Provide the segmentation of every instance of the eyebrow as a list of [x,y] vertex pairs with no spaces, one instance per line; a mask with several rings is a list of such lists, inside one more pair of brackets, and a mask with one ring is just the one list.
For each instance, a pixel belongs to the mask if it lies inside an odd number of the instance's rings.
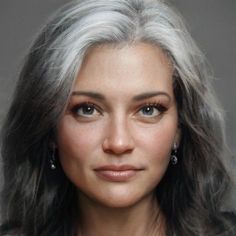
[[[131,99],[134,101],[139,101],[143,100],[157,96],[164,96],[168,97],[169,100],[171,100],[171,96],[166,92],[162,91],[154,91],[152,92],[148,92],[136,95]],[[105,96],[99,93],[90,91],[73,91],[71,95],[72,96],[85,96],[93,98],[99,100],[106,100]]]
[[105,96],[99,93],[88,91],[73,91],[71,95],[72,96],[85,96],[93,98],[99,100],[105,100]]
[[157,96],[164,96],[168,97],[169,100],[171,100],[171,96],[166,92],[162,91],[152,91],[154,92],[149,92],[140,94],[133,97],[134,102],[135,101],[139,101],[143,100]]

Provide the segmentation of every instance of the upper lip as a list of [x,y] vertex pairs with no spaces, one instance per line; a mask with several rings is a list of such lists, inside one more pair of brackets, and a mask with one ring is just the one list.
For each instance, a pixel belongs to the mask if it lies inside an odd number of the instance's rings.
[[139,168],[132,165],[105,165],[97,168],[95,168],[95,171],[120,171],[135,170],[141,170],[144,168]]

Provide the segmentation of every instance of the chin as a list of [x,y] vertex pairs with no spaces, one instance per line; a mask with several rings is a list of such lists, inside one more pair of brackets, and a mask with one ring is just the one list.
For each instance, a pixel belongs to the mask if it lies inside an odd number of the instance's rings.
[[108,201],[104,202],[101,203],[106,207],[111,208],[127,208],[131,207],[137,203],[138,202],[137,200],[129,199],[115,199],[113,200],[109,199]]
[[97,197],[92,199],[95,203],[107,208],[129,208],[136,205],[137,204],[141,203],[143,201],[148,200],[148,201],[152,198],[153,194],[145,195],[146,196],[140,195],[124,194],[116,194],[114,195],[109,195]]

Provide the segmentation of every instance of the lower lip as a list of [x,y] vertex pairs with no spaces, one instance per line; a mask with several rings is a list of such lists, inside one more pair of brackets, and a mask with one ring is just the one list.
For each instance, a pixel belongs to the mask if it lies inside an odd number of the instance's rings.
[[113,182],[122,182],[127,181],[133,177],[137,174],[138,170],[124,170],[120,171],[110,170],[97,170],[96,172],[97,176],[105,180]]

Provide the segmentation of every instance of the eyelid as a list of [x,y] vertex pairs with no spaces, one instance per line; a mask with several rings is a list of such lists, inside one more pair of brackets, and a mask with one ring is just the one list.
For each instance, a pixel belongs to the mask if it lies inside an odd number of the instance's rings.
[[[85,118],[90,116],[88,115],[86,116],[85,114],[84,116],[76,114],[76,111],[84,106],[90,106],[94,108],[99,114],[100,115],[102,115],[102,112],[100,107],[95,104],[91,102],[82,102],[77,104],[73,106],[72,106],[71,110],[73,114],[74,115],[78,117],[82,117],[80,118],[84,117]],[[91,117],[93,116],[92,114]]]
[[[164,114],[164,112],[168,110],[168,108],[163,104],[159,102],[145,102],[145,103],[140,105],[137,110],[135,114],[139,117],[140,117],[141,121],[143,119],[146,121],[150,121],[154,119],[156,120],[158,118]],[[152,115],[154,114],[148,115],[149,114],[144,115],[146,114],[141,114],[142,110],[143,109],[149,107],[151,107],[155,109],[157,109],[157,114]]]
[[143,102],[138,104],[137,106],[137,110],[147,106],[151,106],[159,108],[163,108],[163,109],[165,108],[167,110],[169,106],[169,103],[165,101],[160,100],[162,101],[158,100],[160,99],[156,100],[157,99],[153,100],[153,99],[151,100],[143,101]]
[[160,103],[145,103],[145,104],[140,106],[139,110],[140,110],[146,107],[153,107],[159,110],[161,111],[159,112],[162,112],[168,109],[167,108],[167,107]]

